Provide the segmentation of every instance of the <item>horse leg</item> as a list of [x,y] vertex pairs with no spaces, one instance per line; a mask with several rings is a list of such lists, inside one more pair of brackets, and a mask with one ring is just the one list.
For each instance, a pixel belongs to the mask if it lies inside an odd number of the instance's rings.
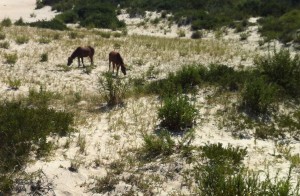
[[81,62],[82,60],[83,67],[85,67],[83,60],[83,57],[81,57]]
[[90,56],[91,64],[92,65],[94,65],[93,58],[93,56]]
[[118,72],[119,72],[120,65],[117,65],[117,72],[116,76],[118,76]]
[[114,74],[115,67],[116,65],[113,61],[113,72]]
[[78,57],[78,67],[80,67],[80,57]]

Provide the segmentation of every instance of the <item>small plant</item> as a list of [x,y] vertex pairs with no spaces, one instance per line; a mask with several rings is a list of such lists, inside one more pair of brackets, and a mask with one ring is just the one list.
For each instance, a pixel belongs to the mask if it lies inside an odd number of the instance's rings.
[[21,85],[21,80],[19,79],[14,79],[8,78],[8,82],[9,88],[11,88],[13,90],[18,90]]
[[7,49],[11,46],[10,45],[8,41],[3,41],[5,42],[0,42],[0,48]]
[[164,102],[162,107],[160,108],[158,112],[158,116],[161,121],[161,126],[166,128],[172,131],[182,131],[193,126],[196,116],[196,111],[197,111],[194,106],[190,104],[187,98],[183,96],[171,96],[173,97],[169,97],[165,98],[163,102]]
[[39,91],[34,90],[36,89],[31,89],[29,90],[29,94],[27,100],[27,104],[32,107],[33,106],[39,108],[43,108],[43,107],[47,108],[49,104],[50,101],[58,96],[58,95],[55,94],[51,92],[45,90],[43,86],[40,86],[40,87]]
[[47,62],[48,60],[48,53],[43,53],[42,55],[41,53],[40,62]]
[[186,33],[185,34],[185,30],[181,29],[179,31],[178,29],[177,35],[180,37],[185,37]]
[[153,158],[159,155],[165,155],[163,156],[171,155],[175,150],[175,143],[174,139],[173,141],[169,132],[165,130],[162,130],[158,135],[158,136],[153,135],[149,135],[147,134],[143,136],[144,142],[142,150],[142,153],[143,155],[146,159]]
[[17,62],[18,58],[17,54],[15,53],[13,53],[9,54],[7,52],[4,56],[6,60],[6,63],[13,65]]
[[106,173],[108,174],[104,177],[100,178],[95,178],[95,185],[91,190],[92,192],[97,193],[101,193],[103,194],[109,192],[113,192],[111,191],[115,190],[115,184],[116,186],[119,182],[118,178],[112,173]]
[[48,38],[46,37],[42,37],[37,41],[42,44],[47,44],[51,42],[52,41]]
[[77,146],[79,146],[79,152],[81,153],[85,153],[86,145],[86,137],[85,136],[81,136],[81,134],[79,134],[77,142]]
[[6,27],[10,27],[12,24],[12,22],[10,18],[4,18],[1,23],[2,26]]
[[20,45],[23,44],[28,43],[29,39],[28,37],[23,35],[24,36],[18,36],[16,39],[16,43]]
[[99,77],[100,92],[103,96],[104,98],[107,102],[108,106],[115,106],[123,103],[123,101],[125,97],[128,86],[128,83],[126,82],[122,82],[122,80],[118,79],[114,79],[111,73],[105,73],[104,72],[103,77]]
[[240,36],[240,40],[243,41],[247,40],[248,36],[249,37],[248,33],[241,33]]

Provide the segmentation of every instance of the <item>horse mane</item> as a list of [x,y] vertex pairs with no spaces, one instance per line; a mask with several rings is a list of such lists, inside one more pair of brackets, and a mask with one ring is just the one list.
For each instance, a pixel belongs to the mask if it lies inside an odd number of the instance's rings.
[[81,47],[77,47],[77,49],[71,54],[70,58],[74,59],[75,58],[76,58],[78,51],[80,48]]

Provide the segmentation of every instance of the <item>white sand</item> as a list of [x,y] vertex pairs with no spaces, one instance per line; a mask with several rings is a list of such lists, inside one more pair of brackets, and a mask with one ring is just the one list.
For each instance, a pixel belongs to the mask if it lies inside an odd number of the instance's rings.
[[57,13],[51,11],[51,7],[47,6],[46,6],[41,9],[35,10],[36,4],[36,0],[1,0],[0,3],[0,20],[4,19],[5,18],[9,18],[13,21],[19,20],[21,16],[22,17],[24,22],[33,22],[39,20],[49,20],[53,18]]

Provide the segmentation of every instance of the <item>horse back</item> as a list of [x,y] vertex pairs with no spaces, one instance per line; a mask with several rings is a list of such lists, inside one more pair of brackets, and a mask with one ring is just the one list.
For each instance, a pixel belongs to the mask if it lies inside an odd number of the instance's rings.
[[113,51],[109,53],[109,61],[115,63],[119,65],[124,65],[123,60],[121,56],[118,52]]

